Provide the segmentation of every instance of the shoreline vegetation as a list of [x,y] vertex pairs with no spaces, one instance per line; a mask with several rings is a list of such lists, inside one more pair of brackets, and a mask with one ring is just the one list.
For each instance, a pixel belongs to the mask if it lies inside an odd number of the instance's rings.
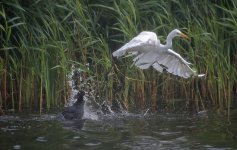
[[[75,1],[57,0],[45,1],[39,0],[34,2],[27,0],[3,0],[0,5],[0,111],[10,110],[37,109],[41,113],[42,109],[58,108],[63,106],[67,101],[70,90],[68,83],[68,76],[73,65],[80,69],[80,76],[84,80],[78,79],[79,88],[90,86],[85,89],[93,92],[99,103],[106,101],[110,106],[115,100],[119,100],[126,109],[136,108],[142,110],[150,108],[155,111],[164,108],[170,110],[180,107],[179,105],[186,106],[193,111],[200,111],[211,108],[221,113],[225,112],[230,115],[232,107],[236,109],[237,79],[237,0],[207,0],[199,1],[173,0],[169,1],[145,0],[110,0],[97,2],[92,0]],[[141,70],[131,65],[131,58],[116,59],[110,54],[143,30],[155,31],[163,43],[168,33],[174,28],[178,28],[192,39],[191,40],[173,39],[173,49],[194,64],[192,67],[200,72],[206,74],[206,78],[200,79],[184,79],[167,73],[161,74],[153,69]],[[181,102],[176,105],[177,100]]]

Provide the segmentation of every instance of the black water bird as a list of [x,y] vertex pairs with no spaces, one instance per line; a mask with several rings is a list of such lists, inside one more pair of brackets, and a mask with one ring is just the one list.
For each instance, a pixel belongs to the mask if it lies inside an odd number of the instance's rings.
[[62,113],[62,115],[63,115],[65,119],[69,120],[73,120],[75,119],[77,120],[82,119],[82,118],[84,114],[84,103],[85,103],[84,99],[85,91],[79,91],[76,96],[75,96],[77,100],[72,106],[66,107]]

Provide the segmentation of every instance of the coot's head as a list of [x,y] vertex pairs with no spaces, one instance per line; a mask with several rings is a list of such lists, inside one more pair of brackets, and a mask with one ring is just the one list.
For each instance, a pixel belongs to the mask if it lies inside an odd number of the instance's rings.
[[86,93],[86,92],[81,90],[81,91],[78,92],[75,97],[77,100],[78,101],[83,101],[83,97]]

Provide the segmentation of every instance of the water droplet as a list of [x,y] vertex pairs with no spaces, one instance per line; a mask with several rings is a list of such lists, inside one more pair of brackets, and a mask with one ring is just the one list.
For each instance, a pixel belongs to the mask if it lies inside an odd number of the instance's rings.
[[13,149],[18,149],[16,150],[21,149],[21,146],[19,145],[15,145],[14,144]]
[[87,143],[84,145],[89,146],[96,146],[101,144],[101,142],[96,142],[94,143]]
[[80,139],[80,136],[74,136],[73,139]]
[[46,137],[37,137],[36,141],[43,142],[49,141],[44,138]]

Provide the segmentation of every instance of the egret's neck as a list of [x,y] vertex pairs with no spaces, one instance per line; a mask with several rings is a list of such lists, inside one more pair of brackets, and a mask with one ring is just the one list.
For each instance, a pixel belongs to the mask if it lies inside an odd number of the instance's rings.
[[172,46],[172,39],[175,38],[171,35],[173,34],[170,34],[167,36],[166,43],[164,46],[165,48],[170,49]]

